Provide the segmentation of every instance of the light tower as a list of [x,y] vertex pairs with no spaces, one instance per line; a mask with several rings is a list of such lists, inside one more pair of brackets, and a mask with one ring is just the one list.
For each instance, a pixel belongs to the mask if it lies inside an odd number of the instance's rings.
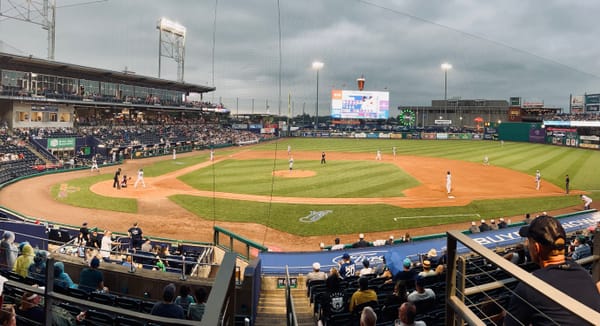
[[161,58],[163,57],[172,58],[178,64],[177,71],[177,79],[180,83],[184,81],[184,72],[185,44],[186,28],[180,24],[162,17],[157,24],[157,28],[159,31],[159,46],[158,77],[161,78]]

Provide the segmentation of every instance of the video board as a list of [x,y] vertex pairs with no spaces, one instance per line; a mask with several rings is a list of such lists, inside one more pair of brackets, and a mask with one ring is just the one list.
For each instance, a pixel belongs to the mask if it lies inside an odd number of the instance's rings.
[[389,92],[348,90],[332,90],[332,94],[331,117],[335,119],[389,119]]

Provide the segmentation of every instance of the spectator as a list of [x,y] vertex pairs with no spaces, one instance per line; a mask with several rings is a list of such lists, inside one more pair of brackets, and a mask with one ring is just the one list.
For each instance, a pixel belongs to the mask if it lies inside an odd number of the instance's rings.
[[370,246],[368,242],[364,240],[364,234],[360,233],[362,234],[359,234],[359,240],[352,245],[353,248],[359,248],[368,247]]
[[201,321],[205,310],[206,304],[207,292],[201,287],[196,289],[195,294],[195,303],[191,303],[188,310],[188,316],[187,314],[188,319],[192,320]]
[[334,243],[334,244],[331,248],[332,252],[334,250],[341,250],[345,248],[344,244],[341,244],[339,238],[335,238]]
[[529,225],[531,222],[531,218],[529,213],[526,213],[525,217],[523,221],[526,225]]
[[377,316],[372,307],[367,306],[362,310],[360,318],[360,326],[375,326],[377,321]]
[[577,236],[572,242],[572,250],[570,253],[570,257],[574,260],[576,260],[587,257],[591,255],[591,249],[589,245],[585,242],[585,237],[583,236]]
[[482,219],[481,222],[480,227],[479,225],[480,232],[485,232],[490,230],[490,226],[486,223],[485,219]]
[[100,261],[97,257],[93,257],[90,262],[90,266],[87,268],[85,268],[81,271],[79,279],[79,284],[78,288],[88,292],[96,291],[103,292],[107,292],[108,290],[104,285],[103,277],[103,273],[99,270]]
[[42,297],[34,293],[26,291],[22,295],[20,304],[16,310],[17,315],[23,318],[28,322],[32,321],[41,324],[45,323],[45,315],[44,308],[40,304]]
[[351,260],[350,256],[348,253],[344,253],[342,257],[342,259],[339,263],[340,268],[339,269],[339,273],[341,278],[344,279],[355,275],[356,266],[353,260]]
[[143,244],[141,246],[141,250],[145,252],[151,252],[152,250],[152,246],[150,238],[145,238],[145,240]]
[[341,284],[341,280],[338,273],[337,269],[331,268],[329,276],[326,281],[326,294],[322,301],[323,310],[322,310],[324,319],[326,320],[333,314],[340,313],[344,312],[347,306],[346,303],[346,298],[345,294],[344,289]]
[[499,227],[496,223],[494,219],[491,219],[490,222],[490,230],[498,230],[499,228]]
[[401,281],[412,281],[416,278],[417,274],[412,268],[412,262],[409,258],[405,258],[403,261],[403,270],[399,271],[394,277],[394,281],[396,282]]
[[394,287],[392,295],[388,296],[385,303],[386,307],[388,305],[400,304],[407,301],[407,297],[408,295],[407,291],[406,284],[407,281],[402,280],[397,282],[396,283]]
[[96,229],[94,229],[91,234],[90,237],[90,241],[88,246],[94,251],[93,254],[93,255],[100,251],[101,243],[101,238],[98,234],[98,233]]
[[507,228],[508,225],[507,224],[504,219],[505,218],[501,218],[499,219],[498,228],[501,229]]
[[505,259],[509,260],[514,264],[520,265],[525,263],[526,261],[526,256],[525,249],[523,244],[517,244],[515,248],[512,252],[507,253],[504,257]]
[[352,313],[357,306],[373,301],[377,302],[377,293],[373,290],[368,287],[369,282],[367,278],[361,277],[359,280],[359,288],[352,296],[350,300],[349,307],[349,311]]
[[370,275],[374,274],[374,270],[371,268],[370,267],[370,263],[368,259],[364,259],[363,262],[363,268],[360,270],[359,275],[359,276],[363,277],[362,276]]
[[156,304],[152,307],[151,314],[154,315],[164,317],[173,318],[184,319],[185,317],[184,311],[182,307],[174,303],[176,289],[174,284],[170,283],[164,288],[163,295],[163,301],[155,303]]
[[67,288],[76,288],[77,286],[72,280],[70,276],[64,270],[64,263],[62,262],[58,261],[54,263],[54,286],[56,287]]
[[327,276],[325,272],[320,271],[320,263],[316,262],[312,264],[312,266],[313,270],[307,274],[306,278],[306,282],[307,286],[312,280],[326,280]]
[[431,265],[431,267],[436,267],[437,265],[438,256],[437,251],[435,248],[433,248],[429,250],[427,254],[426,259],[430,261]]
[[79,232],[81,236],[86,242],[86,243],[90,243],[90,235],[87,222],[83,222],[81,227],[80,228]]
[[399,320],[396,320],[395,325],[400,326],[426,326],[426,323],[422,321],[414,321],[417,314],[416,307],[413,303],[409,302],[404,302],[400,307],[398,316]]
[[35,280],[40,284],[45,284],[46,271],[47,267],[46,265],[48,254],[48,252],[44,250],[38,250],[35,255],[33,260],[33,264],[30,265],[28,269],[28,276]]
[[[596,289],[589,273],[574,261],[567,261],[565,257],[566,234],[561,224],[555,218],[546,215],[537,217],[527,226],[522,227],[519,231],[519,235],[528,239],[527,243],[532,261],[541,267],[532,273],[535,276],[569,296],[594,310],[600,312],[600,294]],[[576,325],[588,324],[552,300],[544,296],[526,284],[521,282],[516,287],[510,301],[508,311],[505,320],[505,325],[539,325],[543,324]]]
[[407,300],[409,302],[415,303],[416,302],[430,300],[434,300],[436,295],[433,290],[429,288],[425,288],[424,283],[424,279],[418,276],[415,282],[415,290],[408,295]]
[[13,271],[18,274],[24,278],[28,276],[29,266],[33,263],[34,253],[33,249],[29,243],[25,243],[22,248],[20,256],[16,258],[15,264],[13,268]]
[[391,282],[393,275],[388,265],[387,264],[385,256],[382,256],[382,264],[377,268],[376,273],[378,278],[385,278],[387,283],[388,281]]
[[480,231],[479,227],[477,226],[475,221],[472,221],[471,223],[471,227],[469,229],[470,232],[473,233],[479,233]]
[[393,245],[394,243],[394,236],[392,235],[391,234],[388,240],[386,240],[385,245]]
[[112,232],[106,229],[102,237],[100,254],[104,262],[112,262],[111,257],[112,247],[114,244],[118,244],[118,242],[116,242],[112,241]]
[[436,269],[432,269],[432,265],[430,261],[428,260],[424,260],[422,264],[423,271],[419,272],[417,276],[418,277],[422,278],[436,276],[442,273],[443,271],[443,265],[439,265]]
[[194,297],[190,295],[191,291],[191,289],[186,285],[181,285],[180,287],[180,291],[179,296],[177,296],[175,300],[175,304],[179,305],[184,309],[184,313],[187,314],[188,309],[190,305],[190,304],[195,303]]
[[5,231],[2,237],[2,241],[0,241],[0,271],[11,271],[14,265],[17,258],[18,250],[14,243],[15,238],[15,234],[10,231]]
[[143,233],[142,229],[138,226],[138,222],[134,222],[132,227],[128,229],[128,234],[131,240],[131,242],[132,248],[136,249],[140,249],[142,242],[142,237]]

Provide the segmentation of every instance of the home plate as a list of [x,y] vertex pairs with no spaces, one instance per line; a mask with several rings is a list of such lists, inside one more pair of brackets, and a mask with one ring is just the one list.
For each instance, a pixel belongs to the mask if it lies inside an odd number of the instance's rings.
[[449,199],[453,199],[456,197],[452,195],[449,195],[448,197]]

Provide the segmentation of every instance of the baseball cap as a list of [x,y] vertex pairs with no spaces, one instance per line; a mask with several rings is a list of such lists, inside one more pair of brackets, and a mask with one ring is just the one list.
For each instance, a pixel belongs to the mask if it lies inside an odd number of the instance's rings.
[[320,263],[316,262],[312,264],[313,269],[316,270],[320,270]]
[[556,249],[563,249],[566,242],[566,233],[560,222],[553,217],[548,215],[543,215],[534,219],[529,225],[521,227],[518,234],[522,237],[531,238],[542,245]]
[[410,267],[412,263],[412,262],[409,258],[405,258],[403,261],[403,266],[406,267]]
[[344,259],[350,259],[350,255],[348,253],[344,253],[342,257]]

